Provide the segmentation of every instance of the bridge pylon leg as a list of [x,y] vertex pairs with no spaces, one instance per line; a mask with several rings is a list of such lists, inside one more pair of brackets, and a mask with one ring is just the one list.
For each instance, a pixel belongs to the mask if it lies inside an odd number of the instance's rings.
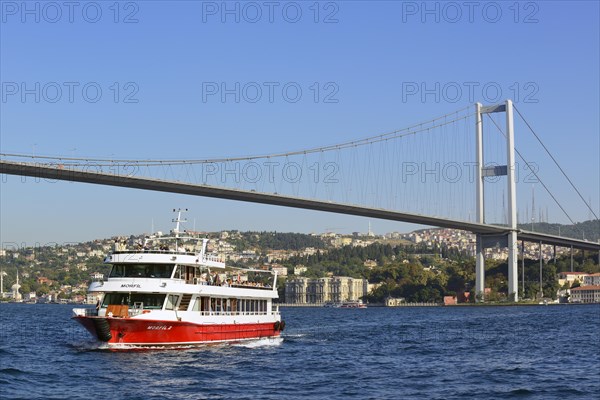
[[508,234],[508,296],[509,300],[514,301],[518,301],[518,255],[517,232],[513,231]]
[[476,260],[476,286],[475,290],[476,302],[484,302],[485,277],[485,268],[484,249],[482,241],[482,238],[480,234],[476,234],[476,252],[475,256]]

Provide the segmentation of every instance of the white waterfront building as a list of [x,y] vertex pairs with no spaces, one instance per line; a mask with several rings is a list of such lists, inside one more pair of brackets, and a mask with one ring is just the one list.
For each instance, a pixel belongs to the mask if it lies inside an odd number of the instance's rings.
[[285,285],[285,297],[286,303],[297,304],[317,304],[330,302],[339,303],[349,301],[356,301],[360,299],[368,293],[368,281],[365,279],[346,277],[329,277],[313,279],[303,277],[299,277],[287,281]]

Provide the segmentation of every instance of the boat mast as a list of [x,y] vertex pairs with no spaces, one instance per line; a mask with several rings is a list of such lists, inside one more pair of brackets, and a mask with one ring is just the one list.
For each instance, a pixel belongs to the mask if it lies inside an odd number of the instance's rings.
[[181,213],[186,211],[187,213],[188,209],[184,209],[178,208],[180,209],[173,209],[173,212],[177,212],[177,218],[176,218],[171,221],[176,223],[176,225],[172,232],[175,234],[176,241],[176,249],[174,250],[178,251],[179,239],[178,241],[180,230],[180,224],[188,221],[184,219],[181,219]]

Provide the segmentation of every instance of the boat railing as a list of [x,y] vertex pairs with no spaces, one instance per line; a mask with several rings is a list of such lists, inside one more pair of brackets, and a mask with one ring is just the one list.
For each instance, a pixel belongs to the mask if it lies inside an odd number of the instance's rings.
[[74,315],[80,317],[87,317],[98,316],[98,311],[94,308],[74,308],[73,311]]
[[157,249],[145,249],[132,249],[116,250],[111,253],[114,254],[124,254],[133,253],[156,254],[166,254],[185,255],[197,256],[199,253],[194,252],[190,251],[184,251],[172,249],[165,250]]
[[210,254],[205,254],[204,256],[204,260],[207,261],[219,262],[223,262],[223,258],[221,256]]
[[270,290],[274,289],[269,285],[263,285],[252,283],[236,283],[232,284],[224,283],[217,283],[206,281],[205,279],[198,277],[193,278],[185,281],[187,284],[200,285],[212,286],[225,287],[239,288],[246,289],[255,289]]
[[129,316],[131,317],[136,316],[143,313],[144,305],[144,303],[142,302],[134,302],[134,303],[133,307],[128,310]]
[[[248,316],[267,315],[267,311],[200,311],[200,315],[205,316]],[[277,315],[278,313],[273,312],[273,315]]]

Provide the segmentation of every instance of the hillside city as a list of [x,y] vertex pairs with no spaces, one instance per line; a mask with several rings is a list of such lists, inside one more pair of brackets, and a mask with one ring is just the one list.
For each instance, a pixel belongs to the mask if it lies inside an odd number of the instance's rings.
[[[450,229],[427,229],[406,233],[393,232],[382,235],[375,235],[369,227],[368,232],[347,234],[329,232],[318,234],[225,231],[219,232],[188,232],[188,234],[210,238],[207,251],[216,255],[232,266],[273,270],[278,273],[279,302],[291,305],[310,305],[355,300],[390,306],[406,304],[450,304],[474,302],[475,255],[475,236],[467,232]],[[106,279],[110,271],[110,265],[103,263],[104,257],[115,248],[115,243],[125,240],[135,244],[147,235],[133,235],[127,238],[115,237],[82,243],[22,248],[5,244],[0,251],[1,300],[46,303],[96,303],[96,297],[86,294],[90,281]],[[523,298],[535,301],[543,299],[558,302],[600,302],[600,270],[597,254],[574,253],[572,261],[569,249],[524,243],[525,270],[519,272],[519,289]],[[507,301],[507,250],[503,248],[486,249],[485,301]],[[542,273],[540,278],[540,253],[542,260]]]

